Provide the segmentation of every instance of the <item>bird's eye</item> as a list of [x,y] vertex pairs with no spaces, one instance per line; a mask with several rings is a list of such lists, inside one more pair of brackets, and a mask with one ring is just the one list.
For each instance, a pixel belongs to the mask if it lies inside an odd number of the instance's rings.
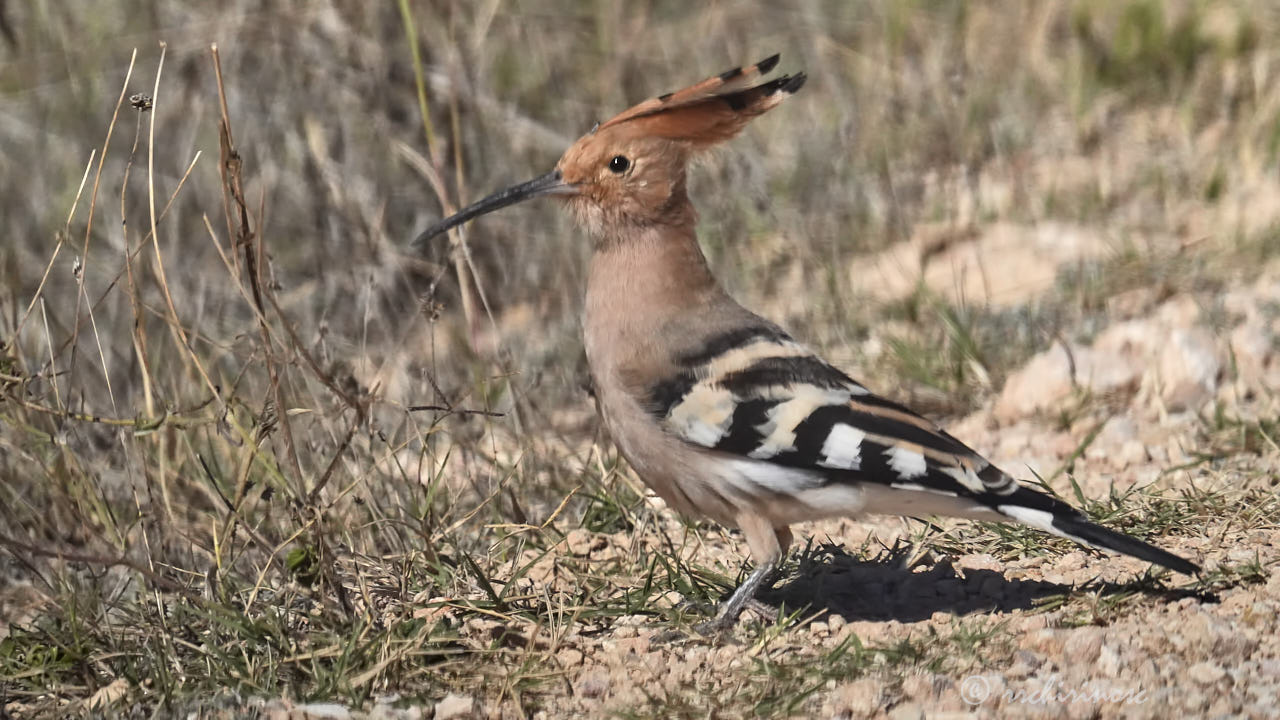
[[625,173],[630,166],[630,161],[627,157],[620,155],[611,158],[608,166],[611,171],[616,174]]

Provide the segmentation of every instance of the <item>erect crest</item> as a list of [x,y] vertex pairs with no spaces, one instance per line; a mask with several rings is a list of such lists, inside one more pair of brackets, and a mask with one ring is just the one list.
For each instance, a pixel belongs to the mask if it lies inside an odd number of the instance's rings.
[[752,65],[735,68],[682,89],[643,101],[599,125],[598,131],[634,124],[634,130],[640,134],[691,143],[695,148],[702,148],[732,138],[753,118],[771,109],[801,88],[807,79],[805,74],[786,75],[754,86],[749,84],[773,69],[781,57],[776,54]]

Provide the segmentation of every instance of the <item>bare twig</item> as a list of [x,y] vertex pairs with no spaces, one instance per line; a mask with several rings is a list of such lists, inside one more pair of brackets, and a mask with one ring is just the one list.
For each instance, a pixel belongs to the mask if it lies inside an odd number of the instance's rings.
[[166,590],[179,593],[191,600],[200,600],[199,595],[191,591],[186,587],[122,555],[112,556],[88,554],[48,548],[26,543],[0,532],[0,545],[11,552],[20,551],[30,556],[50,557],[60,559],[67,562],[112,567],[117,566],[126,567],[141,574],[154,584]]
[[[305,496],[305,483],[281,387],[278,363],[273,350],[274,345],[266,320],[262,260],[264,256],[260,237],[252,228],[242,185],[242,159],[234,144],[219,53],[216,43],[211,48],[219,97],[221,116],[220,123],[221,173],[225,190],[223,203],[227,208],[228,228],[245,259],[246,273],[258,315],[259,327],[273,398],[279,413],[281,432],[285,442],[287,456],[293,471],[299,499]],[[234,204],[237,222],[231,225],[230,204]]]
[[415,405],[407,407],[409,411],[414,412],[429,411],[444,412],[448,414],[463,414],[478,415],[490,417],[504,417],[506,413],[492,411],[461,408],[456,408],[438,405]]
[[[242,176],[243,161],[234,143],[218,47],[214,44],[211,49],[218,91],[221,116],[220,121],[221,172],[224,189],[224,210],[228,219],[228,228],[245,261],[244,273],[247,277],[256,311],[270,383],[272,398],[277,410],[279,426],[284,442],[288,459],[294,474],[296,498],[313,502],[317,491],[307,491],[281,383],[281,369],[267,319],[266,309],[269,302],[287,327],[288,323],[275,302],[270,283],[266,282],[269,266],[261,235],[253,229],[244,194]],[[349,617],[353,610],[345,588],[334,572],[333,554],[323,529],[323,513],[308,501],[312,518],[303,527],[316,526],[312,534],[318,553],[323,576]],[[345,451],[356,427],[364,420],[365,412],[357,406],[357,417],[351,428],[347,441],[343,443],[316,488],[321,488]],[[297,347],[301,346],[290,328],[289,332]],[[232,205],[237,221],[231,223]],[[309,360],[318,374],[323,376],[314,362]],[[334,385],[331,379],[325,384]]]

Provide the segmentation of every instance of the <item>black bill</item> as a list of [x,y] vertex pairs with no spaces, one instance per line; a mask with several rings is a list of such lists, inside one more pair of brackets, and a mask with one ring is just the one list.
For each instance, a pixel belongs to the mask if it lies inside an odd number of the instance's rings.
[[575,192],[573,185],[564,182],[558,169],[531,180],[499,191],[467,207],[453,215],[440,221],[421,232],[413,241],[414,247],[420,247],[429,240],[476,217],[489,213],[533,197],[551,194],[567,194]]

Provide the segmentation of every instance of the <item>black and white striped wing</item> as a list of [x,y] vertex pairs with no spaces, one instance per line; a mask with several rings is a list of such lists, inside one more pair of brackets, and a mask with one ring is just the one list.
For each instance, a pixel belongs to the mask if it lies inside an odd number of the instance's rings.
[[682,372],[650,390],[650,409],[667,431],[688,442],[710,449],[792,468],[816,471],[833,482],[848,481],[877,483],[903,489],[932,491],[952,496],[1005,496],[1019,489],[1014,480],[928,420],[895,403],[879,397],[774,327],[760,326],[735,331],[713,339],[700,350],[677,359]]
[[[901,491],[903,500],[880,509],[922,507],[904,497],[936,494],[941,502],[931,505],[970,515],[974,508],[985,508],[1007,518],[1085,544],[1131,555],[1188,574],[1200,571],[1194,563],[1136,539],[1092,523],[1076,509],[1049,495],[1022,485],[936,425],[900,405],[878,397],[773,326],[763,325],[737,330],[711,339],[699,350],[676,359],[681,372],[650,389],[650,408],[667,432],[699,447],[756,461],[748,474],[769,491],[797,492],[840,483],[870,483]],[[779,467],[805,470],[799,487],[793,473],[780,473],[781,482],[762,469]]]

